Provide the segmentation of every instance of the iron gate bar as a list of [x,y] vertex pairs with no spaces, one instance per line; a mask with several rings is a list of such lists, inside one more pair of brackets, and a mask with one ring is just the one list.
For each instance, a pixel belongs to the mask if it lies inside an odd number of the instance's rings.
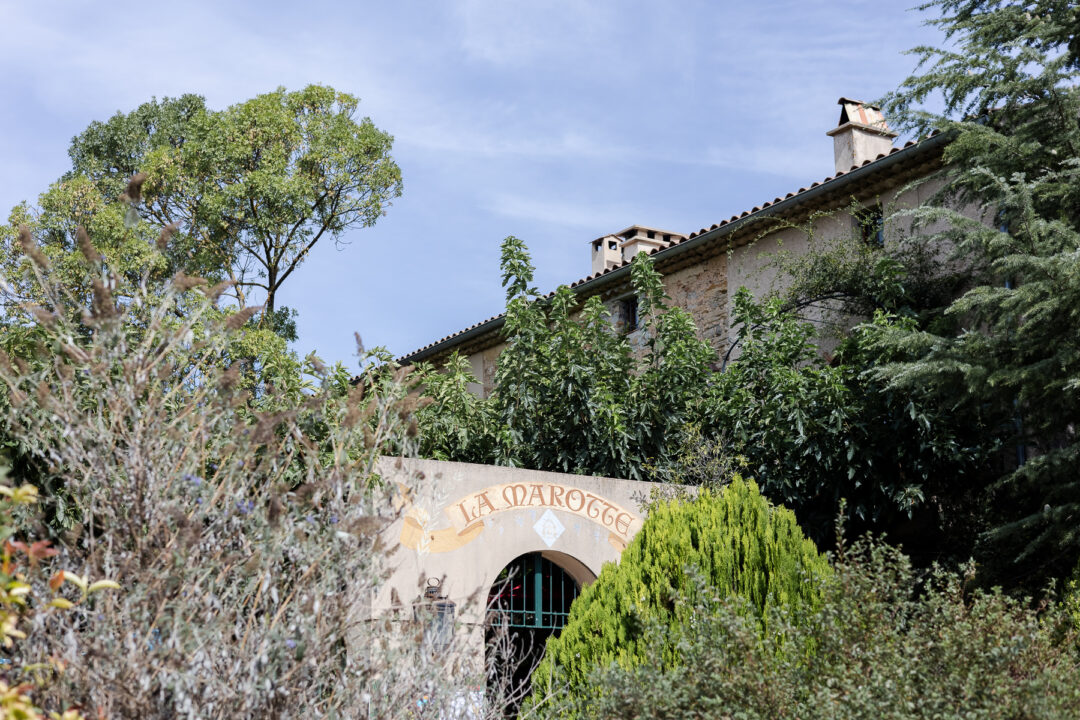
[[493,596],[488,606],[510,627],[558,630],[564,626],[568,617],[570,606],[579,593],[577,583],[557,564],[543,557],[541,553],[531,553],[518,557],[499,574],[500,579],[493,588]]

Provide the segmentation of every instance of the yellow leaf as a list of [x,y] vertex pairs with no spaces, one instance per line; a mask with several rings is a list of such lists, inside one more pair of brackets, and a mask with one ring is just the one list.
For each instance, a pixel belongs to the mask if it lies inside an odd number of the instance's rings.
[[14,502],[28,504],[36,502],[38,497],[38,489],[34,486],[30,484],[24,484],[12,492],[11,497]]
[[86,593],[91,594],[99,590],[108,589],[121,589],[120,584],[112,580],[99,580],[90,585]]
[[78,587],[85,592],[87,591],[87,581],[76,574],[68,571],[64,571],[64,580],[70,582]]
[[9,584],[7,589],[9,594],[13,597],[21,597],[29,594],[31,590],[31,586],[22,582],[14,581]]
[[51,600],[47,605],[61,609],[69,609],[74,607],[74,603],[64,598],[57,597]]

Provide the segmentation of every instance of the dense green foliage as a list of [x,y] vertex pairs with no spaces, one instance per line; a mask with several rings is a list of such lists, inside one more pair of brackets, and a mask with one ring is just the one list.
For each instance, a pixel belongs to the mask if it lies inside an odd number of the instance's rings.
[[[880,337],[881,344],[905,353],[903,360],[884,367],[881,373],[894,387],[929,386],[950,406],[987,408],[1002,420],[995,429],[1001,437],[1024,448],[1020,465],[991,485],[995,501],[990,510],[987,552],[1007,559],[998,570],[1002,578],[1021,579],[1068,574],[1080,556],[1080,442],[1076,429],[1080,419],[1080,151],[1080,48],[1074,39],[1079,17],[1075,3],[1052,0],[1024,4],[943,0],[933,5],[944,13],[938,23],[957,46],[956,50],[919,49],[927,72],[908,80],[888,99],[891,112],[919,132],[933,125],[955,136],[946,151],[947,188],[917,219],[941,216],[950,221],[947,229],[925,239],[954,247],[956,262],[971,275],[969,290],[943,310],[956,326],[954,333],[898,327]],[[949,199],[970,202],[986,217],[997,217],[995,228],[963,220],[947,208]],[[944,96],[945,112],[928,114],[920,106],[931,93]]]
[[942,13],[930,22],[943,30],[951,46],[915,48],[921,69],[885,99],[886,115],[903,130],[919,134],[940,130],[947,139],[942,172],[920,181],[938,189],[920,208],[895,210],[885,223],[896,230],[885,246],[855,253],[835,247],[795,263],[788,301],[795,308],[822,298],[875,320],[859,329],[863,350],[855,366],[865,379],[895,397],[913,398],[936,421],[928,428],[936,445],[954,445],[973,459],[964,475],[931,490],[976,551],[984,577],[1013,586],[1039,587],[1047,576],[1066,577],[1080,556],[1080,439],[1076,431],[1080,418],[1080,239],[1080,57],[1075,37],[1079,12],[1074,3],[1053,0],[1019,3],[996,0],[937,0],[922,7]]
[[[699,603],[732,596],[742,599],[754,624],[772,617],[772,608],[783,608],[794,617],[808,612],[819,600],[820,584],[828,572],[828,563],[801,531],[793,512],[770,504],[753,483],[736,476],[718,493],[704,488],[695,498],[654,503],[642,528],[624,552],[618,565],[607,564],[596,581],[584,589],[572,606],[569,620],[558,637],[549,639],[546,655],[533,676],[535,699],[553,695],[578,698],[587,695],[592,671],[613,663],[628,669],[644,664],[668,668],[683,664],[679,635],[696,625]],[[664,643],[655,645],[646,629],[655,625],[671,629]]]
[[[632,261],[632,278],[642,320],[638,347],[612,323],[607,309],[596,296],[580,305],[566,286],[544,299],[531,287],[532,269],[521,241],[510,237],[503,245],[503,277],[507,290],[506,347],[499,357],[491,395],[483,399],[468,390],[475,381],[464,358],[455,355],[441,368],[424,370],[425,394],[435,401],[420,412],[421,454],[440,459],[515,465],[537,469],[710,484],[739,456],[770,498],[796,511],[812,537],[828,542],[841,499],[845,499],[859,527],[892,528],[918,520],[909,531],[937,551],[942,535],[928,532],[923,518],[949,509],[941,490],[964,471],[977,452],[944,413],[920,401],[919,395],[895,392],[864,372],[880,355],[867,349],[868,332],[855,333],[838,351],[846,361],[834,366],[821,359],[812,327],[772,300],[757,305],[745,291],[737,293],[733,317],[741,353],[720,372],[714,372],[716,355],[699,337],[688,312],[668,306],[659,275],[644,255]],[[714,463],[698,466],[703,453],[713,455]]]
[[748,472],[760,481],[766,494],[796,511],[803,523],[819,541],[826,541],[843,498],[860,527],[895,527],[923,509],[928,496],[937,495],[946,482],[955,483],[974,453],[958,439],[948,418],[919,402],[918,395],[893,392],[865,374],[877,356],[866,349],[867,333],[860,331],[847,338],[835,353],[840,362],[826,363],[814,341],[814,326],[793,316],[776,298],[756,305],[744,289],[736,295],[734,312],[740,356],[710,382],[702,408],[703,434],[721,437],[729,450],[743,456]]
[[563,285],[549,298],[542,298],[532,284],[533,269],[522,241],[512,237],[505,239],[502,254],[503,284],[507,288],[506,347],[499,358],[493,394],[484,400],[468,396],[468,384],[475,381],[463,360],[457,357],[440,370],[426,369],[427,394],[440,401],[421,413],[422,452],[436,458],[523,466],[534,469],[641,478],[647,464],[665,464],[677,447],[670,441],[691,418],[709,374],[710,348],[698,338],[688,311],[668,306],[660,277],[644,254],[632,261],[632,279],[647,340],[640,353],[634,352],[625,336],[613,330],[608,309],[594,296],[581,307],[574,293]]
[[611,719],[720,718],[830,720],[897,719],[997,720],[1001,718],[1052,720],[1080,715],[1080,669],[1075,655],[1077,632],[1057,604],[1036,612],[1027,602],[997,593],[964,592],[970,574],[936,572],[928,579],[913,570],[909,560],[892,546],[862,541],[834,566],[834,573],[821,584],[822,601],[798,616],[777,605],[766,610],[768,632],[762,634],[743,596],[697,592],[687,596],[696,622],[674,630],[661,622],[646,623],[646,646],[656,652],[675,646],[683,661],[677,665],[644,663],[628,668],[612,664],[590,674],[586,694],[557,697],[548,710],[551,716]]
[[[14,228],[19,223],[28,223],[44,253],[56,262],[77,272],[80,261],[75,241],[75,225],[85,226],[121,281],[119,293],[127,296],[144,268],[153,265],[166,277],[178,270],[216,280],[231,279],[241,306],[253,292],[264,300],[269,322],[290,332],[290,312],[277,308],[276,293],[321,238],[337,238],[350,227],[373,225],[401,190],[401,173],[389,154],[392,140],[368,119],[354,120],[358,99],[330,88],[312,85],[294,93],[280,89],[218,111],[207,109],[202,98],[194,95],[145,103],[134,111],[94,123],[73,139],[70,151],[72,170],[40,196],[37,209],[17,206],[4,239],[5,250],[0,267],[8,281],[25,291],[34,283],[19,267]],[[176,235],[156,253],[154,240],[165,226]],[[121,206],[109,205],[122,196],[128,202]]]

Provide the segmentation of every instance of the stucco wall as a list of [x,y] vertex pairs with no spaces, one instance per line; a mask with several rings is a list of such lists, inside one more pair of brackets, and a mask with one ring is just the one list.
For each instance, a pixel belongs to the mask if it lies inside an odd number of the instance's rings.
[[482,657],[484,621],[488,596],[497,574],[513,560],[526,553],[539,552],[561,566],[581,585],[593,581],[605,563],[617,562],[625,546],[639,530],[644,519],[642,504],[656,485],[652,483],[431,460],[401,460],[386,458],[380,462],[379,471],[384,480],[406,488],[425,488],[405,495],[398,519],[380,534],[388,553],[389,578],[366,606],[370,618],[411,618],[411,601],[419,595],[427,577],[442,579],[442,593],[455,602],[459,631],[466,644],[466,652]]

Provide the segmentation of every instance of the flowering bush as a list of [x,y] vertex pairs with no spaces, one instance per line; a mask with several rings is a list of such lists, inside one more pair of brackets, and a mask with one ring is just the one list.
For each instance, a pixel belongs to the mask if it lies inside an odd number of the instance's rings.
[[[116,581],[100,580],[92,583],[74,573],[57,570],[47,583],[49,600],[45,601],[42,595],[35,595],[33,581],[43,576],[42,562],[58,554],[47,539],[28,543],[11,539],[17,521],[15,516],[23,507],[35,505],[39,497],[36,486],[25,484],[16,488],[0,482],[0,627],[0,644],[20,662],[17,672],[30,677],[29,681],[13,686],[0,678],[0,717],[30,720],[42,720],[47,717],[59,720],[82,720],[83,716],[77,708],[46,714],[31,702],[31,694],[64,670],[64,663],[51,656],[45,660],[21,657],[16,641],[28,637],[21,628],[33,614],[63,611],[89,601],[90,596],[107,589],[120,589]],[[66,583],[77,588],[76,600],[69,599],[62,590]],[[6,658],[4,664],[11,668],[14,660]],[[0,477],[6,476],[6,469],[0,468]]]
[[[12,630],[21,634],[11,682],[30,682],[45,670],[34,657],[66,670],[34,688],[35,703],[86,708],[94,717],[187,718],[406,716],[422,696],[435,714],[481,680],[433,660],[406,626],[370,621],[366,605],[385,577],[387,551],[380,533],[393,518],[397,487],[380,481],[375,469],[379,452],[411,450],[416,396],[406,393],[406,371],[375,367],[351,385],[341,371],[310,359],[293,380],[295,402],[283,402],[272,384],[258,381],[259,364],[236,350],[254,312],[251,308],[217,308],[220,290],[181,273],[161,283],[147,272],[131,298],[117,304],[107,260],[79,235],[93,296],[82,302],[53,279],[48,262],[24,232],[23,249],[30,258],[41,304],[23,307],[26,331],[37,348],[32,358],[0,356],[0,378],[11,404],[5,420],[17,441],[49,466],[61,485],[45,499],[47,516],[63,530],[51,561],[63,568],[62,593],[80,592],[63,613],[36,612]],[[123,590],[101,594],[89,578],[116,578]],[[6,686],[5,702],[26,704],[26,685]],[[51,591],[47,579],[26,579],[34,597]]]

